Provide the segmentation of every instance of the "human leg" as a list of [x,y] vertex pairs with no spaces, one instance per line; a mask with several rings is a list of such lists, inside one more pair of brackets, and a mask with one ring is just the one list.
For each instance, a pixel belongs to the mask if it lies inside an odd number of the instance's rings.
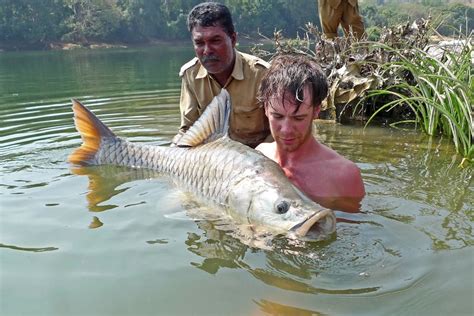
[[322,30],[326,38],[333,38],[337,37],[337,30],[342,18],[343,14],[342,6],[340,2],[336,1],[324,0],[318,0],[318,4],[320,19]]
[[363,20],[360,14],[359,9],[357,2],[353,5],[346,2],[343,6],[344,10],[343,15],[341,19],[341,24],[344,30],[345,35],[348,36],[351,32],[356,38],[361,39],[365,31],[364,27]]

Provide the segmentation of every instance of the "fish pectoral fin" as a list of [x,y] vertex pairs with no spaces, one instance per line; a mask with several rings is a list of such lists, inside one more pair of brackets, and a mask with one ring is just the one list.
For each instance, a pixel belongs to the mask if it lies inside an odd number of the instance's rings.
[[180,147],[194,147],[201,144],[210,142],[219,138],[227,135],[229,126],[229,122],[231,103],[229,94],[225,89],[221,89],[221,92],[216,96],[213,99],[199,118],[179,140],[178,140],[176,145]]

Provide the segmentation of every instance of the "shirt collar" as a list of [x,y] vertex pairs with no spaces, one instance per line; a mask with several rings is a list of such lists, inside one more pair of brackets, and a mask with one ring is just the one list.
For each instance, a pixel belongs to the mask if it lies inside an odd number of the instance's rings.
[[[244,79],[243,72],[243,64],[242,57],[234,48],[235,56],[235,61],[233,70],[230,76],[237,80],[242,80]],[[200,79],[204,78],[209,75],[209,74],[205,67],[201,64],[200,63],[200,67],[195,79]]]

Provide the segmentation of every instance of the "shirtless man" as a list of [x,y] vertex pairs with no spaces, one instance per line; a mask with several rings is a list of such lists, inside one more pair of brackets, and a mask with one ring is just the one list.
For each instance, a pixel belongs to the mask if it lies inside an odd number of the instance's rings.
[[262,80],[259,91],[259,98],[264,105],[265,113],[269,120],[271,134],[275,141],[271,143],[263,143],[255,148],[280,165],[289,179],[302,191],[320,205],[333,209],[350,212],[357,212],[360,208],[360,202],[366,193],[359,168],[352,162],[316,140],[312,133],[312,120],[318,117],[322,100],[326,97],[328,88],[326,78],[317,63],[308,57],[301,55],[280,55],[273,60],[270,68]]

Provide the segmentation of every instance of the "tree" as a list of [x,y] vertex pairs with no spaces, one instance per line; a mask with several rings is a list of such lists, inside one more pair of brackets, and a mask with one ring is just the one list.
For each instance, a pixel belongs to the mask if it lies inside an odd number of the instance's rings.
[[113,39],[115,34],[119,29],[122,16],[121,12],[118,8],[114,0],[65,0],[65,2],[72,13],[65,21],[66,25],[69,30],[63,37],[64,40],[71,40],[76,42],[87,43],[90,41],[100,41]]
[[[0,43],[16,47],[43,47],[51,42],[62,40],[86,44],[93,41],[145,42],[156,39],[172,40],[190,38],[186,25],[187,15],[191,8],[202,1],[198,0],[0,0]],[[241,39],[246,37],[259,38],[259,32],[271,38],[275,30],[282,30],[284,37],[294,37],[308,21],[320,25],[316,0],[219,0],[229,7]],[[393,0],[366,0],[361,3],[361,11],[367,31],[373,30],[374,37],[381,27],[392,26],[430,15],[434,17],[443,14],[444,18],[443,23],[437,30],[443,35],[452,35],[460,32],[469,33],[474,28],[474,8],[461,4],[439,5],[442,0],[413,0],[409,1]]]
[[448,35],[455,34],[453,35],[458,35],[459,33],[467,35],[474,29],[474,8],[472,7],[465,6],[461,4],[453,4],[448,6],[448,14],[445,23],[439,27],[438,31],[443,34]]
[[294,1],[286,0],[227,0],[226,2],[232,13],[237,30],[243,35],[249,35],[256,36],[259,32],[267,36],[272,37],[274,30],[283,30],[285,36],[295,36],[298,31],[308,22],[314,22],[319,25],[318,9],[317,11],[316,1],[312,0],[299,0],[296,6]]
[[38,0],[34,1],[24,0],[0,0],[0,40],[7,42],[22,42],[26,44],[42,44],[59,39],[64,30],[64,25],[62,22],[68,14],[66,7],[62,0]]
[[166,24],[166,33],[164,38],[169,39],[186,39],[190,37],[187,27],[187,16],[190,10],[196,5],[203,1],[197,0],[162,0],[161,8],[165,18]]
[[147,40],[151,38],[158,38],[162,36],[160,25],[163,25],[164,19],[161,9],[161,1],[159,0],[152,1],[148,0],[120,0],[117,4],[121,11],[123,17],[120,35],[128,41],[140,41]]

